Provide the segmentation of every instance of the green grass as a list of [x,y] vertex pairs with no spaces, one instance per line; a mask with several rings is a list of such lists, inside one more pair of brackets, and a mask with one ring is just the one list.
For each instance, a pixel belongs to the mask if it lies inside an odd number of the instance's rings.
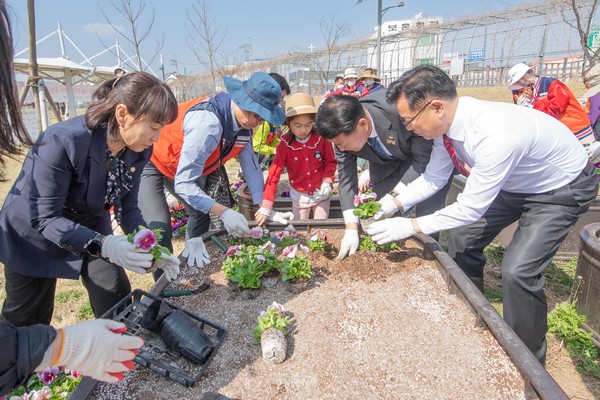
[[86,320],[93,319],[94,315],[89,301],[86,301],[80,308],[78,312],[78,317],[80,321],[82,320]]
[[62,292],[57,292],[55,295],[55,303],[58,304],[63,304],[67,303],[72,300],[76,300],[80,298],[85,295],[84,291],[76,289],[72,289]]
[[556,295],[562,297],[567,297],[570,295],[574,281],[574,279],[577,263],[577,257],[564,262],[552,263],[548,266],[544,272],[544,275],[546,279],[546,285],[553,290]]
[[484,295],[486,298],[501,316],[503,315],[503,310],[502,301],[503,297],[501,288],[484,288]]
[[598,359],[598,352],[591,339],[592,334],[584,331],[581,327],[586,320],[586,317],[578,314],[574,303],[564,302],[557,305],[548,315],[548,323],[549,331],[563,342],[567,351],[577,364],[577,370],[583,374],[587,374],[596,378],[600,378],[600,363]]

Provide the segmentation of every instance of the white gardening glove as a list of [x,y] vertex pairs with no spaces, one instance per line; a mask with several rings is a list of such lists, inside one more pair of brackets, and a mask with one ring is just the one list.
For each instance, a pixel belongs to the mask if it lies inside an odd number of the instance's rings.
[[181,254],[186,260],[188,266],[196,265],[198,267],[202,267],[210,262],[210,258],[205,246],[204,242],[201,237],[197,237],[186,240],[184,249]]
[[[374,216],[374,219],[377,220],[388,218],[394,215],[399,209],[394,201],[394,198],[389,194],[387,194],[378,201],[381,207]],[[400,182],[394,187],[393,191],[399,194],[405,190],[407,186],[401,182]]]
[[162,269],[164,274],[169,282],[177,278],[180,271],[180,263],[179,259],[175,256],[171,254],[165,254],[163,253],[160,259],[155,260],[154,264],[158,269]]
[[272,209],[269,209],[265,207],[260,207],[258,211],[260,213],[264,215],[270,219],[273,214],[274,213]]
[[135,245],[129,242],[126,236],[118,235],[110,235],[105,237],[102,243],[102,257],[107,258],[110,262],[137,273],[142,274],[146,273],[151,266],[153,257],[149,252],[141,250],[135,248]]
[[68,369],[77,371],[94,379],[107,382],[116,382],[123,379],[123,372],[134,368],[133,358],[137,355],[137,350],[144,345],[142,338],[120,334],[127,330],[126,326],[120,322],[109,320],[96,319],[83,322],[61,329],[60,332],[63,336],[61,349],[57,360],[52,362],[52,366],[63,366]]
[[228,209],[224,212],[223,212],[219,218],[222,221],[225,228],[230,235],[234,237],[249,237],[252,233],[249,227],[248,222],[245,217],[241,214],[231,209]]
[[358,250],[359,244],[359,236],[357,228],[346,228],[345,233],[340,245],[340,250],[337,259],[340,260],[344,259],[347,255],[351,256]]
[[585,148],[588,154],[588,156],[592,163],[596,163],[600,161],[600,142],[593,142],[588,144],[584,144],[584,148]]
[[370,181],[370,173],[368,168],[367,170],[363,171],[359,177],[358,182],[358,191],[361,193],[365,192],[368,188],[368,185]]
[[397,206],[394,201],[394,198],[389,194],[387,194],[377,202],[380,203],[381,207],[374,215],[374,219],[377,220],[389,218],[399,211]]
[[395,218],[388,219],[381,221],[372,223],[367,231],[368,235],[372,236],[372,240],[379,244],[383,244],[408,238],[416,233],[410,218],[397,217]]
[[333,191],[332,185],[328,182],[323,182],[320,188],[314,193],[313,198],[314,200],[319,202],[328,199],[331,195]]
[[288,225],[294,218],[293,213],[291,212],[274,212],[270,218],[269,216],[270,221],[279,223],[283,225]]

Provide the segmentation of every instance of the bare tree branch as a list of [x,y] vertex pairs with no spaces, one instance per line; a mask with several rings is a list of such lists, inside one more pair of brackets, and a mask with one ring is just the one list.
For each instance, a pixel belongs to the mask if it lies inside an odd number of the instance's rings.
[[[146,3],[142,0],[109,0],[112,7],[127,21],[128,28],[125,33],[111,20],[105,10],[97,3],[99,10],[109,25],[124,39],[131,45],[135,53],[137,70],[142,71],[145,69],[142,61],[141,52],[141,43],[148,38],[152,30],[155,19],[155,11],[153,8],[148,12],[151,14],[144,25],[141,20],[145,13],[146,7]],[[157,41],[149,63],[157,57],[164,43],[164,35]]]
[[568,12],[573,14],[574,20],[570,19],[566,10],[561,10],[562,20],[568,25],[575,29],[579,36],[579,41],[585,60],[584,65],[594,66],[599,61],[600,55],[600,46],[595,50],[590,46],[588,46],[593,22],[593,18],[598,7],[599,0],[594,0],[588,7],[582,6],[580,0],[569,0],[569,7]]
[[192,6],[192,10],[186,10],[186,28],[188,32],[188,45],[193,52],[200,63],[210,72],[213,82],[213,90],[216,94],[218,69],[217,62],[217,54],[222,44],[226,34],[226,31],[220,36],[220,27],[217,23],[216,19],[212,13],[210,0],[197,0]]

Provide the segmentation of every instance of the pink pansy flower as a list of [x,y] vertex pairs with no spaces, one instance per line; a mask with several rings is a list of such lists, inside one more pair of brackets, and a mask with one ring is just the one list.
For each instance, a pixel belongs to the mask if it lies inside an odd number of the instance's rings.
[[49,367],[40,372],[37,373],[38,376],[43,383],[47,385],[48,384],[52,383],[58,374],[60,369],[56,366],[52,366],[54,367]]
[[152,249],[157,243],[157,239],[152,230],[148,229],[143,229],[137,232],[133,238],[133,243],[136,248],[148,251]]
[[71,370],[71,375],[76,379],[80,378],[83,375],[79,372],[74,370]]
[[310,249],[306,246],[301,244],[299,246],[300,250],[302,250],[305,254],[309,254],[310,253]]
[[285,237],[289,236],[289,232],[284,230],[285,231],[281,231],[277,233],[278,240],[279,239],[281,239]]
[[375,192],[371,192],[371,193],[363,195],[365,201],[371,200],[375,201],[377,198],[377,194]]
[[290,245],[292,246],[288,246],[282,250],[282,255],[289,258],[293,258],[295,257],[298,250],[298,246],[296,245]]
[[226,252],[226,256],[230,257],[235,255],[239,255],[241,250],[243,249],[243,245],[235,245],[233,246],[229,246],[229,247]]
[[47,386],[43,386],[40,390],[36,391],[32,391],[30,394],[30,400],[48,400],[52,397],[52,393],[51,389]]
[[261,263],[265,263],[266,262],[266,258],[264,256],[260,255],[257,255],[255,256],[257,260]]
[[354,203],[353,203],[355,207],[356,207],[361,204],[362,204],[362,199],[359,195],[355,195],[354,198]]
[[266,250],[273,252],[275,252],[276,248],[276,245],[270,241],[267,242],[259,247],[260,254]]
[[267,307],[267,310],[276,310],[278,315],[283,315],[285,312],[283,305],[280,304],[276,302],[273,302],[273,304]]
[[320,230],[315,230],[310,237],[310,239],[308,240],[315,241],[319,240],[319,236]]
[[263,229],[260,227],[254,227],[256,228],[252,228],[251,233],[252,238],[257,239],[258,239],[262,238],[263,234]]

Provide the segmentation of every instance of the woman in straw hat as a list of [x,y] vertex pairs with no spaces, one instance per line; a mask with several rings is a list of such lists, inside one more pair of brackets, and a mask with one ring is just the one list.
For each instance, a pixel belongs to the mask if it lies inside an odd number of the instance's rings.
[[292,210],[294,219],[308,219],[312,210],[314,219],[324,219],[328,218],[334,175],[337,164],[331,144],[316,134],[314,126],[317,111],[312,96],[304,93],[297,93],[287,98],[285,106],[286,124],[289,128],[289,132],[281,137],[273,163],[270,168],[263,195],[262,207],[255,214],[256,220],[260,227],[268,219],[272,219],[273,211],[273,205],[280,176],[285,167],[287,170],[291,189],[290,194],[293,206]]
[[385,88],[379,82],[381,81],[373,68],[367,68],[363,73],[360,79],[364,84],[369,93],[372,93]]

